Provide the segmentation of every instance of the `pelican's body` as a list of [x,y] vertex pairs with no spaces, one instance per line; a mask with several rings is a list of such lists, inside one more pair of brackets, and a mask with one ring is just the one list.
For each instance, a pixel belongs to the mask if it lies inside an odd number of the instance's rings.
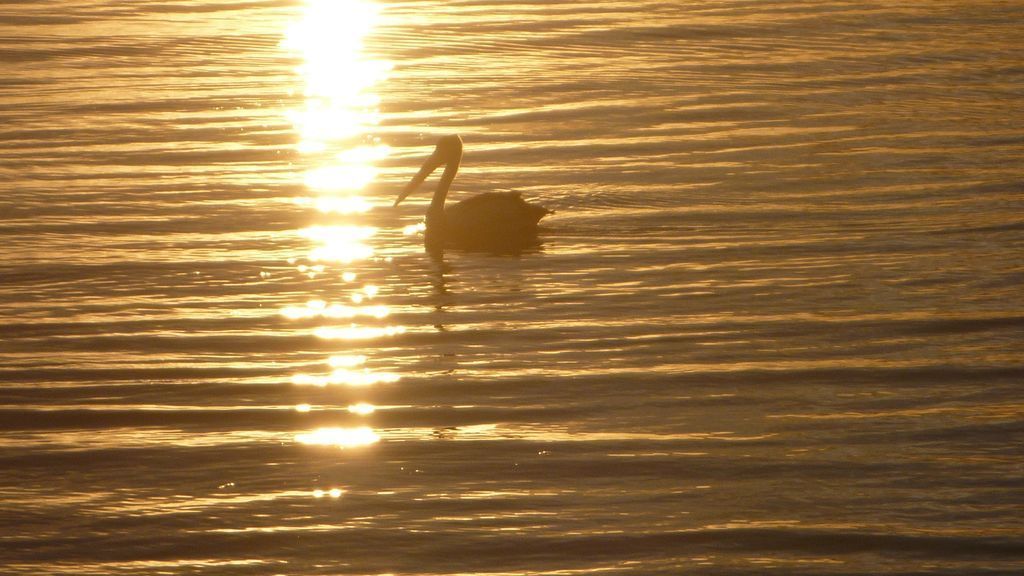
[[429,249],[446,245],[471,249],[500,250],[516,250],[536,244],[537,225],[540,219],[550,212],[545,207],[526,202],[518,192],[495,192],[482,194],[446,207],[445,203],[449,189],[461,163],[462,151],[462,140],[458,135],[442,137],[435,150],[395,202],[395,207],[413,191],[439,166],[444,165],[445,169],[441,177],[426,216],[426,243]]

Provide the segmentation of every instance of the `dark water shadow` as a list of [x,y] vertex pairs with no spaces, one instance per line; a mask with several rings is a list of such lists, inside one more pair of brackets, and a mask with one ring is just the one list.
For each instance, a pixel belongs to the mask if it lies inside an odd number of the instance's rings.
[[525,255],[542,253],[544,246],[542,239],[535,233],[526,236],[504,237],[500,238],[490,237],[481,237],[472,239],[462,238],[455,240],[430,234],[428,229],[428,233],[424,237],[424,246],[427,253],[435,260],[442,261],[446,251],[462,252],[498,256],[509,256],[516,257]]
[[[433,307],[435,312],[440,316],[446,312],[446,308],[453,304],[453,295],[448,287],[448,276],[453,272],[453,268],[444,258],[444,251],[440,249],[432,251],[427,250],[431,261],[430,280],[433,291],[434,302]],[[448,331],[441,321],[432,324],[440,332]]]

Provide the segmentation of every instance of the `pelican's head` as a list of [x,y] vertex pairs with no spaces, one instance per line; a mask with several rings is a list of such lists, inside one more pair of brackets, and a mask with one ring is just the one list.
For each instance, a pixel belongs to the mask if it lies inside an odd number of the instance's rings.
[[411,193],[416,190],[429,175],[440,166],[447,165],[451,174],[444,185],[449,185],[454,177],[453,167],[456,170],[462,157],[463,143],[460,135],[449,135],[440,138],[433,152],[426,160],[419,171],[406,186],[394,203],[395,207]]

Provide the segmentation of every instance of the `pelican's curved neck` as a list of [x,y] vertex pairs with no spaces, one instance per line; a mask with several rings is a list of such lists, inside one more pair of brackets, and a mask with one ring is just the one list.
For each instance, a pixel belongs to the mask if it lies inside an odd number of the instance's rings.
[[429,208],[428,209],[428,216],[432,215],[437,216],[443,214],[446,198],[452,183],[458,171],[461,161],[461,151],[446,160],[445,164],[445,168],[440,178]]

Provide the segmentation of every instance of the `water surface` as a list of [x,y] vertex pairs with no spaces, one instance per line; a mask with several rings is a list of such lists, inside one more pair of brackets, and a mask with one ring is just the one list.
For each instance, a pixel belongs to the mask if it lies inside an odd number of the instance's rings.
[[[49,0],[0,5],[0,180],[0,447],[0,563],[9,574],[880,574],[1011,574],[1024,569],[1021,475],[1024,281],[1024,70],[1020,62],[1024,12],[1013,2],[920,1],[891,7],[865,2],[436,1],[171,1]],[[430,197],[427,189],[395,209],[390,204],[441,134],[461,133],[467,148],[452,200],[491,190],[516,190],[548,207],[539,248],[514,257],[450,251],[438,258],[424,253],[419,223]]]

